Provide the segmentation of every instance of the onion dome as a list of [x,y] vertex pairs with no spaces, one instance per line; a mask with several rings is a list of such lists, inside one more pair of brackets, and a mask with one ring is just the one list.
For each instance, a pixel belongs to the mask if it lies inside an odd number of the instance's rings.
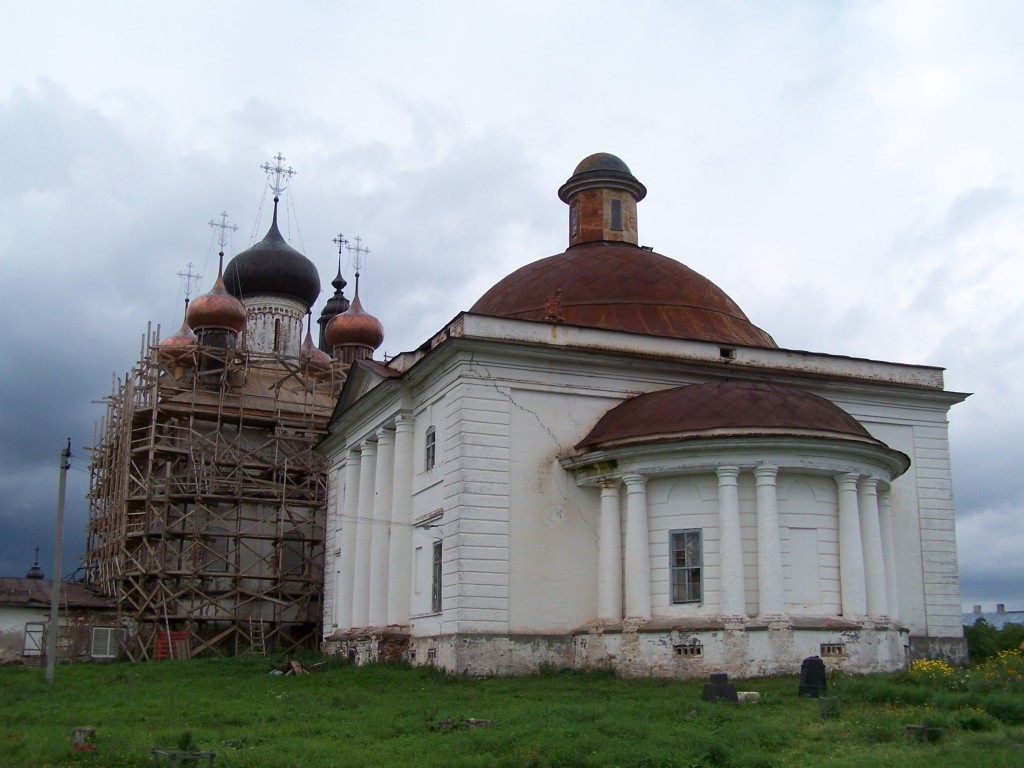
[[[221,329],[239,333],[246,327],[246,312],[241,302],[226,290],[222,270],[219,268],[217,278],[211,291],[196,298],[190,305],[186,314],[188,324],[193,330],[208,329]],[[223,264],[223,251],[219,255]]]
[[341,262],[339,254],[339,263],[337,276],[332,281],[335,291],[326,303],[318,320],[320,341],[319,348],[326,352],[333,348],[326,343],[326,329],[331,319],[349,309],[351,303],[343,294],[343,290],[347,283],[341,273]]
[[197,347],[197,338],[188,323],[187,317],[188,313],[188,302],[186,298],[186,316],[179,330],[160,342],[158,349],[158,354],[161,361],[172,364],[181,364],[191,358]]
[[632,176],[627,166],[615,156],[602,153],[585,159],[559,191],[560,197],[570,204],[570,247],[564,252],[523,266],[495,284],[471,307],[470,313],[516,319],[548,322],[665,337],[776,349],[777,345],[767,333],[751,323],[737,304],[714,283],[676,260],[637,245],[636,203],[646,195],[646,188]]
[[326,341],[332,349],[339,347],[359,347],[367,350],[371,353],[382,344],[384,336],[383,326],[377,318],[363,310],[359,297],[357,292],[348,310],[336,316],[328,323],[325,334]]
[[275,195],[273,219],[269,230],[262,241],[236,255],[229,263],[224,274],[225,284],[230,294],[239,299],[260,295],[279,295],[299,300],[308,308],[312,306],[318,297],[321,289],[319,275],[315,266],[307,257],[289,245],[279,231],[277,220],[278,199]]
[[306,336],[300,348],[300,357],[309,364],[311,368],[321,371],[330,371],[332,360],[329,355],[319,349],[313,342],[311,334],[311,312],[308,316]]
[[741,436],[784,436],[823,437],[884,447],[851,415],[827,399],[798,389],[761,382],[737,381],[718,381],[646,393],[627,400],[605,413],[590,432],[576,447],[584,449],[609,448],[631,444]]
[[35,547],[35,561],[31,568],[26,573],[25,578],[27,579],[40,580],[45,578],[44,572],[39,565],[38,559],[39,547]]

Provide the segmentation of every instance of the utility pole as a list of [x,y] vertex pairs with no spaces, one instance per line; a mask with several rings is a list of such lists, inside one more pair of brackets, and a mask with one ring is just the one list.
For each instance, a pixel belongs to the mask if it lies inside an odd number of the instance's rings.
[[60,473],[56,522],[56,531],[53,570],[51,576],[50,614],[47,641],[45,678],[47,683],[52,684],[54,679],[54,671],[58,654],[60,585],[61,581],[62,536],[65,501],[66,474],[70,466],[71,448],[69,437],[66,446],[61,453]]

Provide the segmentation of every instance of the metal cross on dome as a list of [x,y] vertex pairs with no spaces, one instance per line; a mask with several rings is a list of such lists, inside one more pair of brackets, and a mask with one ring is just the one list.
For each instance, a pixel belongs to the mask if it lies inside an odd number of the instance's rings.
[[194,265],[190,260],[187,265],[187,270],[183,272],[179,271],[177,275],[182,281],[185,287],[184,289],[186,301],[190,300],[193,283],[197,284],[202,277],[200,274],[192,272]]
[[357,235],[355,238],[355,247],[346,245],[347,249],[353,254],[353,265],[357,275],[361,270],[365,262],[364,261],[365,256],[370,253],[369,249],[362,246],[362,242],[361,237]]
[[222,252],[226,244],[227,234],[228,231],[238,231],[238,226],[227,223],[228,215],[226,211],[222,211],[219,222],[212,219],[208,222],[210,227],[219,230],[217,241],[220,247]]
[[269,161],[262,164],[260,167],[270,177],[273,173],[273,179],[270,183],[270,188],[278,198],[284,190],[288,179],[298,173],[290,166],[284,166],[285,157],[279,152],[271,159],[276,163],[272,166]]

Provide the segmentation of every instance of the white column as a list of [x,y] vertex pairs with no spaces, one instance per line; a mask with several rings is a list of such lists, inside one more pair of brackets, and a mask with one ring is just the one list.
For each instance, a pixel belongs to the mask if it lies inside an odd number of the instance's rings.
[[879,489],[878,495],[879,511],[879,518],[886,577],[886,590],[888,614],[893,619],[899,619],[899,609],[893,537],[891,491],[888,487]]
[[646,477],[636,474],[623,476],[627,494],[626,515],[626,536],[624,573],[625,591],[625,612],[627,617],[647,619],[651,618],[651,598],[650,565],[646,489]]
[[754,469],[756,484],[759,599],[759,615],[766,620],[779,620],[785,615],[785,604],[780,532],[778,516],[777,485],[778,468],[770,465],[763,465]]
[[858,474],[844,473],[835,476],[838,492],[839,544],[840,550],[841,614],[848,619],[862,619],[866,612],[866,587],[864,565],[864,558],[859,517],[857,485]]
[[352,614],[352,627],[365,627],[369,625],[369,595],[371,528],[370,521],[372,517],[375,486],[376,454],[377,450],[376,442],[363,441],[361,452],[358,507],[356,515],[356,549],[354,559]]
[[723,466],[716,469],[718,480],[718,500],[720,547],[720,611],[724,619],[746,620],[744,586],[744,573],[739,512],[738,483],[739,466]]
[[356,547],[356,518],[358,514],[360,464],[360,452],[354,449],[349,451],[344,471],[344,497],[338,507],[337,535],[339,552],[335,596],[335,621],[339,628],[346,629],[352,627],[352,609],[354,566]]
[[872,477],[861,477],[857,485],[857,506],[860,511],[860,540],[864,550],[864,584],[867,594],[867,615],[880,618],[887,616],[889,611],[886,602],[886,562],[882,552],[882,530],[879,524],[879,481]]
[[866,583],[866,602],[868,615],[877,618],[887,617],[886,576],[879,519],[879,510],[877,494],[877,479],[863,476],[858,483],[858,504],[860,513],[862,544],[864,548]]
[[598,573],[598,619],[610,622],[619,622],[622,618],[622,554],[620,500],[619,485],[617,481],[609,481],[601,483]]
[[395,431],[386,427],[377,431],[377,461],[370,549],[371,553],[370,580],[369,620],[370,626],[384,626],[387,621],[387,600],[390,523],[393,494],[395,443]]
[[413,518],[412,495],[414,436],[414,419],[404,412],[395,419],[395,445],[394,476],[389,557],[389,576],[387,621],[388,625],[407,625],[410,620],[410,607],[412,584],[412,524]]

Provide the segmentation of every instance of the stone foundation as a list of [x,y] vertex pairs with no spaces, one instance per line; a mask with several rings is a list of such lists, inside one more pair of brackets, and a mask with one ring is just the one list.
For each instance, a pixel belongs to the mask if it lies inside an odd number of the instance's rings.
[[962,666],[968,664],[968,652],[966,638],[962,637],[911,637],[909,643],[909,661],[921,659],[939,659],[958,666]]
[[805,657],[821,656],[827,668],[857,674],[897,671],[908,664],[910,642],[907,629],[897,624],[853,623],[834,618],[804,619],[768,623],[696,622],[686,625],[651,622],[643,624],[592,625],[564,635],[498,635],[474,634],[410,637],[407,628],[388,627],[338,632],[324,640],[323,652],[344,657],[357,664],[402,660],[416,666],[432,666],[448,672],[476,675],[510,675],[535,673],[543,668],[610,669],[624,677],[704,678],[715,672],[739,679],[781,674],[797,674]]

